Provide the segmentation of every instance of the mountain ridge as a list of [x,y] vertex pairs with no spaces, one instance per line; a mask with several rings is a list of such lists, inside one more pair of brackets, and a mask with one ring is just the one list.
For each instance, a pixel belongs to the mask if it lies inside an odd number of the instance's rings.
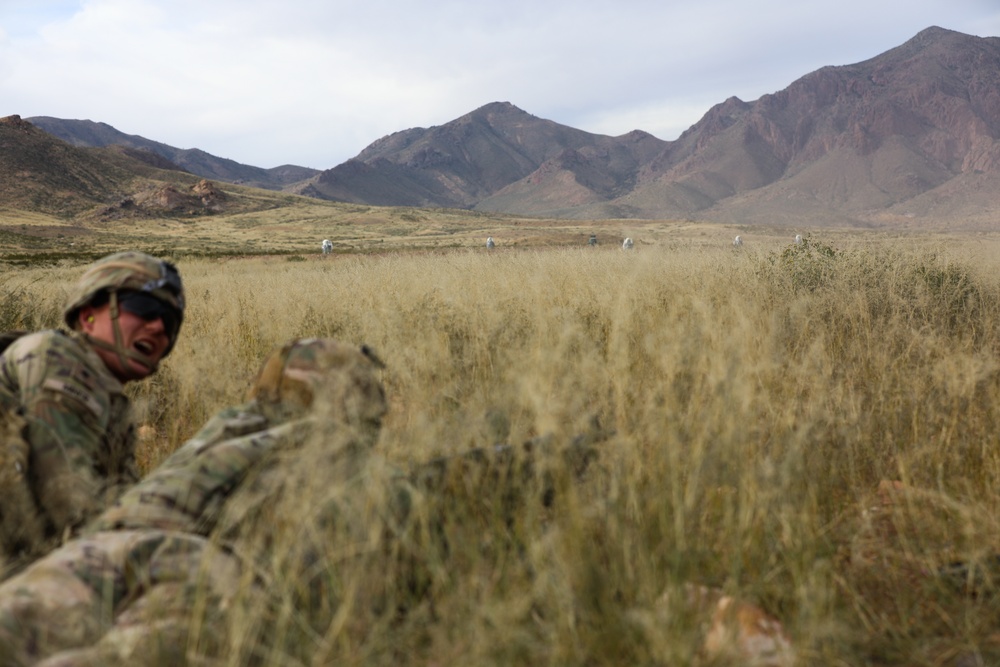
[[137,135],[126,134],[105,123],[88,120],[78,120],[60,119],[47,116],[27,117],[28,122],[74,146],[101,148],[116,145],[147,152],[157,155],[173,164],[175,169],[183,170],[207,178],[267,189],[278,190],[314,175],[318,170],[292,165],[283,165],[268,169],[242,164],[230,159],[218,157],[197,148],[181,149]]
[[[924,218],[989,225],[1000,201],[1000,155],[1000,37],[974,37],[932,25],[897,47],[858,63],[823,67],[798,78],[785,88],[748,103],[733,96],[715,105],[674,141],[664,141],[638,129],[617,137],[589,133],[532,115],[508,102],[492,102],[442,125],[401,130],[374,141],[355,157],[323,171],[303,172],[289,166],[282,175],[253,173],[252,184],[271,178],[271,187],[322,199],[372,205],[462,208],[487,212],[584,219],[612,218],[693,219],[731,223],[801,223],[857,225],[902,224]],[[151,151],[193,173],[232,181],[237,168],[194,148],[184,152],[132,136],[130,147]],[[108,141],[110,126],[65,125],[61,131],[77,142]]]
[[89,225],[120,221],[127,224],[153,218],[173,218],[182,222],[206,215],[247,212],[272,207],[276,198],[289,198],[276,193],[271,198],[260,196],[265,191],[233,185],[224,191],[207,179],[181,170],[161,156],[144,149],[117,145],[96,148],[72,145],[44,131],[17,115],[0,118],[0,210],[44,214],[74,225]]

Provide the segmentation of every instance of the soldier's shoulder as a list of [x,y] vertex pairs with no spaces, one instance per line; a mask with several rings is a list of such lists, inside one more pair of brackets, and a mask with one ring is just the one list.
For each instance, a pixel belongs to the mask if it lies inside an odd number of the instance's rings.
[[225,408],[218,412],[189,440],[176,451],[185,455],[195,454],[221,441],[252,434],[265,430],[270,426],[270,422],[260,411],[256,403],[251,402]]
[[51,351],[60,354],[76,357],[81,356],[83,352],[78,342],[65,333],[59,330],[44,330],[24,334],[19,336],[11,342],[2,355],[6,358],[18,358],[28,355]]
[[14,342],[28,334],[29,332],[25,330],[9,330],[0,332],[0,353],[6,350]]
[[102,376],[111,377],[95,352],[74,335],[57,330],[45,330],[24,335],[10,345],[2,356],[4,365],[23,377],[43,378],[54,372],[60,375],[65,375],[72,369],[78,369],[68,374],[77,375],[92,376],[93,381],[85,384],[108,385],[108,380]]
[[36,392],[56,392],[82,402],[96,414],[101,415],[107,410],[111,395],[121,394],[122,388],[120,382],[113,377],[93,350],[72,333],[67,334],[57,330],[32,333],[18,339],[2,354],[4,375],[18,378],[16,382],[25,400]]

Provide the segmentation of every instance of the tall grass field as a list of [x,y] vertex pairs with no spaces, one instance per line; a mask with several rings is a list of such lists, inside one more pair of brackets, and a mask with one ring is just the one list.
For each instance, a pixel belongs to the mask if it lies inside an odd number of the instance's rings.
[[[129,387],[143,435],[139,463],[148,472],[220,408],[241,402],[263,357],[288,338],[317,336],[370,345],[387,365],[381,373],[391,408],[364,477],[328,464],[320,446],[287,455],[288,483],[269,502],[268,521],[228,527],[236,551],[254,565],[257,581],[218,617],[194,605],[187,654],[198,665],[744,665],[746,657],[705,652],[703,623],[678,594],[689,584],[706,586],[756,605],[781,622],[800,665],[1000,665],[1000,534],[1000,255],[994,241],[962,245],[811,235],[803,245],[666,247],[462,250],[421,254],[303,256],[215,259],[175,257],[185,280],[189,306],[178,346],[155,377]],[[391,520],[392,494],[377,482],[380,470],[411,470],[428,460],[542,438],[554,452],[586,433],[599,433],[595,458],[584,472],[569,474],[552,458],[548,477],[456,475],[437,491],[414,495],[406,524]],[[84,266],[67,260],[54,266],[7,269],[1,275],[0,329],[57,326],[63,299]],[[316,507],[336,501],[338,521],[316,521]]]

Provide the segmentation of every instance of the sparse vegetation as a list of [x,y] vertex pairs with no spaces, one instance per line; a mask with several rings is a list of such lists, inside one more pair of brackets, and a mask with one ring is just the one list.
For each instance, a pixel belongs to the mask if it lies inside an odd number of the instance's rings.
[[[321,258],[316,247],[277,257],[211,258],[176,252],[189,290],[190,311],[178,349],[155,378],[133,388],[140,419],[156,429],[142,449],[142,464],[151,468],[222,406],[239,402],[260,360],[274,345],[295,336],[328,336],[372,345],[387,363],[384,379],[392,406],[377,453],[402,470],[430,458],[489,445],[500,414],[514,443],[544,433],[563,441],[600,423],[616,431],[584,480],[562,486],[555,506],[543,508],[536,483],[511,479],[504,488],[457,483],[421,500],[409,529],[385,532],[385,490],[376,484],[346,485],[307,451],[288,461],[291,492],[274,499],[269,514],[239,537],[239,552],[254,560],[269,584],[264,595],[248,592],[210,631],[194,633],[189,650],[228,664],[734,664],[702,655],[694,621],[682,606],[657,607],[661,594],[695,581],[759,604],[783,622],[804,665],[952,665],[959,656],[989,664],[1000,660],[1000,593],[988,564],[1000,548],[1000,294],[994,241],[948,252],[935,242],[899,244],[849,235],[811,235],[802,246],[758,242],[733,255],[728,230],[707,237],[662,226],[657,241],[627,255],[614,246],[560,248],[494,252],[409,253],[420,245],[410,236],[384,254]],[[5,270],[0,322],[9,327],[55,324],[65,285],[79,270],[61,258],[37,267]],[[333,501],[343,508],[337,526],[311,524],[312,508]],[[971,566],[956,576],[938,576],[939,569],[958,560]],[[885,479],[903,486],[887,501]],[[515,514],[498,511],[514,498]]]

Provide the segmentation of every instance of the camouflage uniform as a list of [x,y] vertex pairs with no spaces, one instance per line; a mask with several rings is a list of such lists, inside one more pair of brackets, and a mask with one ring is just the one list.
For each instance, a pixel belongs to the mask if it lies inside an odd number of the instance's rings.
[[153,528],[208,535],[214,527],[220,508],[250,470],[271,454],[300,444],[310,437],[322,437],[327,429],[347,431],[360,446],[370,447],[378,433],[387,406],[384,391],[374,373],[382,364],[366,346],[360,348],[325,339],[300,339],[280,348],[269,356],[251,390],[251,400],[244,405],[225,409],[210,420],[200,431],[88,527],[88,531]]
[[[188,664],[186,652],[195,627],[211,627],[211,617],[233,607],[240,595],[261,590],[247,584],[273,578],[276,572],[305,585],[295,590],[295,604],[303,609],[337,597],[324,574],[328,550],[336,544],[368,544],[373,530],[385,534],[385,545],[405,531],[411,510],[425,490],[442,491],[453,476],[470,476],[473,492],[517,474],[537,475],[530,462],[545,443],[534,442],[521,449],[497,447],[454,459],[434,461],[405,476],[370,455],[388,405],[376,373],[382,365],[370,350],[321,339],[304,339],[283,346],[266,360],[245,404],[223,410],[157,468],[87,526],[83,534],[0,586],[0,653],[13,667],[88,667],[142,664]],[[302,538],[282,550],[273,543],[279,524]],[[372,503],[383,525],[366,522]],[[415,568],[414,586],[420,587],[422,573]],[[578,451],[589,456],[590,440]],[[204,649],[204,635],[198,637],[199,652]],[[303,508],[302,497],[315,501]]]
[[[139,480],[134,458],[135,441],[130,416],[130,403],[120,382],[112,376],[91,347],[75,332],[46,331],[27,335],[14,342],[0,358],[0,401],[6,406],[17,406],[25,422],[23,438],[30,446],[28,483],[48,526],[37,529],[58,536],[65,530],[78,527],[116,497],[122,489]],[[40,548],[26,539],[21,546],[26,550]],[[31,511],[20,512],[22,522],[30,521]],[[5,516],[15,516],[5,508]]]
[[386,409],[384,392],[374,373],[382,365],[369,350],[318,339],[305,339],[285,345],[268,358],[246,404],[221,411],[159,467],[88,525],[82,536],[71,541],[0,586],[0,654],[12,665],[74,665],[142,664],[155,659],[173,664],[182,661],[193,595],[223,607],[239,588],[240,564],[236,557],[214,545],[208,537],[228,499],[252,470],[279,451],[338,430],[357,447],[370,448]]
[[[110,342],[96,340],[81,332],[51,330],[20,336],[0,354],[0,418],[4,440],[0,445],[0,495],[6,499],[0,507],[0,555],[15,565],[30,562],[76,531],[138,480],[134,454],[135,442],[128,397],[94,348],[99,345],[125,355]],[[144,291],[174,308],[180,322],[184,305],[180,279],[174,266],[138,252],[112,254],[90,266],[73,290],[63,315],[68,327],[76,326],[79,311],[100,294],[116,308],[118,292]],[[169,352],[176,338],[177,330],[171,334]]]

